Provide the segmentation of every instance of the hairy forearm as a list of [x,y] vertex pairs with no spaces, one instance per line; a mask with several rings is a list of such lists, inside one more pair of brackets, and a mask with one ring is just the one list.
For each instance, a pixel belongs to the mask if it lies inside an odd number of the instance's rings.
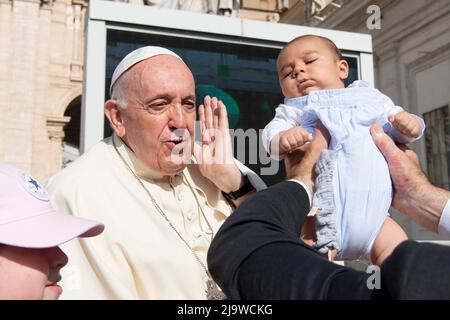
[[450,192],[446,190],[436,187],[427,181],[413,186],[409,191],[410,195],[407,202],[398,204],[394,203],[394,207],[405,214],[419,224],[437,233],[440,218],[443,210],[447,202],[450,198]]

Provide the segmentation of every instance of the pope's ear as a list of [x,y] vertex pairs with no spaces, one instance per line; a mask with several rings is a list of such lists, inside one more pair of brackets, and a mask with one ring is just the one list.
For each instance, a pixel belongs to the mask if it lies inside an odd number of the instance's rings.
[[116,100],[110,100],[106,101],[104,108],[104,110],[105,114],[109,121],[111,127],[118,136],[122,138],[125,134],[126,132],[125,128],[123,124],[123,120],[122,115],[123,111],[119,106]]

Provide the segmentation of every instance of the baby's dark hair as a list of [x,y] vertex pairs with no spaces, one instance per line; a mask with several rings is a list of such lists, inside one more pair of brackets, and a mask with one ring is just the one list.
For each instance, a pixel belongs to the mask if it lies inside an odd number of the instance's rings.
[[336,56],[338,60],[342,60],[344,59],[341,52],[334,42],[328,38],[321,36],[309,34],[308,35],[304,35],[297,37],[286,44],[280,52],[280,53],[291,44],[302,39],[310,37],[314,38],[318,38],[325,42],[326,42],[330,49]]

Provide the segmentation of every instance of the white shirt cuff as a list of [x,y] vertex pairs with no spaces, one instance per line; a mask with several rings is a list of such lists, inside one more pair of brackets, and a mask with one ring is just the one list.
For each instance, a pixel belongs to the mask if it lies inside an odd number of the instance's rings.
[[446,204],[444,208],[441,216],[439,222],[438,228],[438,232],[439,234],[444,236],[449,239],[450,239],[450,199],[449,199]]
[[310,207],[311,207],[312,201],[312,197],[311,192],[307,186],[302,181],[294,179],[290,179],[287,181],[290,181],[295,182],[299,184],[304,188],[307,193],[309,200]]

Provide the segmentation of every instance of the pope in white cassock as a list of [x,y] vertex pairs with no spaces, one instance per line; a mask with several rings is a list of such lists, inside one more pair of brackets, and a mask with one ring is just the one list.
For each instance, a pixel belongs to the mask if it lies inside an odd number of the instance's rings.
[[105,103],[104,110],[114,132],[113,136],[100,142],[58,174],[49,180],[48,187],[52,202],[58,210],[76,216],[101,221],[105,226],[105,233],[93,239],[73,241],[63,248],[71,258],[63,284],[63,299],[222,299],[222,294],[210,277],[206,267],[206,256],[211,240],[223,222],[242,201],[254,191],[266,187],[257,175],[233,158],[225,105],[215,98],[206,97],[202,106],[198,110],[201,127],[201,144],[194,144],[194,123],[196,118],[195,85],[192,73],[180,57],[171,51],[160,47],[143,47],[127,55],[115,69],[111,84],[111,99]]

